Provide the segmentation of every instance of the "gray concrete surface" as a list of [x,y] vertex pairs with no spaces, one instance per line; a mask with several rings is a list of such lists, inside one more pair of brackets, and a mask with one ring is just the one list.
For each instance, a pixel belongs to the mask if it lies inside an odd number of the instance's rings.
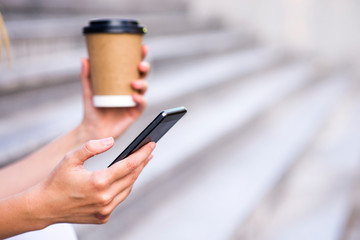
[[[257,33],[248,31],[248,26],[235,30],[224,27],[219,19],[207,22],[196,21],[189,12],[187,2],[183,1],[156,7],[146,8],[150,3],[136,0],[123,9],[149,23],[150,34],[144,41],[151,47],[148,58],[154,66],[149,77],[148,107],[144,114],[116,143],[113,149],[88,161],[85,168],[94,170],[106,167],[117,155],[162,109],[185,105],[189,112],[159,143],[154,158],[138,180],[129,198],[117,208],[106,225],[74,225],[80,239],[305,239],[339,239],[356,229],[353,219],[357,208],[354,193],[359,161],[359,87],[357,78],[343,65],[333,69],[323,68],[311,54],[291,55],[284,49],[270,47],[256,38]],[[14,66],[10,69],[3,64],[0,68],[0,161],[2,165],[13,162],[75,126],[82,117],[81,88],[79,83],[80,57],[86,55],[80,28],[91,16],[107,15],[111,9],[103,8],[97,12],[91,2],[86,10],[79,7],[85,1],[80,1],[67,13],[68,1],[38,1],[39,5],[32,5],[30,0],[4,1],[9,32],[13,36]],[[34,35],[23,30],[34,23]],[[132,12],[133,5],[144,3],[142,8]],[[68,31],[55,31],[68,27]]]

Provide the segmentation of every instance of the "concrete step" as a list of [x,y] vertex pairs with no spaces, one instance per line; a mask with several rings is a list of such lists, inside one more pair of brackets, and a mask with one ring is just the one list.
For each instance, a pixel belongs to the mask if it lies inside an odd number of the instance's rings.
[[[334,239],[340,239],[345,231],[346,222],[351,212],[351,207],[354,200],[354,186],[360,161],[360,150],[357,145],[360,141],[360,131],[358,122],[360,121],[359,86],[353,82],[349,84],[351,89],[336,104],[324,123],[314,141],[303,156],[299,158],[292,168],[269,194],[257,206],[245,222],[239,224],[234,239]],[[341,74],[338,81],[349,82],[349,76]]]
[[[74,16],[44,17],[40,17],[36,18],[32,17],[8,20],[5,17],[5,20],[13,50],[13,56],[15,60],[26,58],[35,58],[39,55],[43,55],[57,51],[72,49],[84,46],[84,38],[82,32],[82,28],[86,25],[90,19],[109,17],[106,15],[94,14],[85,16],[79,15]],[[145,37],[150,37],[162,35],[176,35],[188,33],[204,32],[214,30],[220,30],[220,24],[213,22],[194,22],[188,17],[186,13],[163,13],[159,14],[152,14],[148,15],[140,14],[129,14],[125,16],[117,16],[127,18],[134,18],[139,20],[141,24],[145,25],[149,29]]]
[[[213,144],[195,158],[188,162],[187,168],[194,168],[194,161],[200,161],[201,156],[205,158],[200,165],[185,177],[183,177],[181,183],[172,186],[173,191],[167,196],[158,195],[155,206],[149,206],[145,202],[143,208],[149,208],[146,214],[139,213],[139,217],[132,222],[132,227],[118,231],[118,235],[111,239],[141,239],[146,236],[155,239],[186,239],[190,238],[199,239],[229,239],[240,221],[245,218],[259,200],[270,190],[275,186],[281,176],[286,173],[292,163],[304,150],[317,132],[339,96],[344,93],[344,85],[342,80],[316,87],[293,102],[282,107],[281,112],[270,114],[270,118],[265,118],[262,125],[254,127],[254,131],[242,138],[239,131],[231,138],[223,137],[222,143]],[[181,173],[172,168],[172,173],[166,181],[171,181],[171,177]],[[166,158],[158,160],[163,162],[171,158],[170,153]],[[180,155],[181,151],[171,154]],[[211,167],[205,166],[210,163]],[[157,186],[162,186],[159,182]]]
[[155,0],[151,1],[139,0],[134,1],[128,0],[122,0],[118,1],[114,0],[104,0],[99,2],[88,0],[80,0],[76,1],[66,0],[55,0],[51,1],[41,0],[34,1],[28,0],[19,0],[15,1],[11,0],[2,0],[1,5],[2,11],[14,13],[25,13],[29,14],[34,13],[41,13],[45,12],[48,14],[72,14],[97,13],[101,12],[102,13],[114,14],[134,12],[151,12],[174,11],[182,11],[187,9],[186,1],[182,0],[174,0],[170,2],[165,0]]
[[273,238],[269,237],[263,239],[277,239],[281,240],[292,239],[296,240],[301,239],[323,239],[336,240],[341,239],[341,235],[346,217],[348,213],[348,209],[350,200],[349,198],[349,194],[343,193],[339,195],[336,194],[332,195],[330,200],[326,202],[325,201],[314,209],[314,212],[309,213],[302,217],[301,221],[296,224],[291,226],[278,235]]
[[[210,31],[201,33],[189,34],[182,34],[171,36],[150,37],[145,40],[145,44],[149,45],[149,53],[148,58],[153,66],[153,71],[163,71],[164,66],[177,65],[195,58],[208,57],[226,53],[255,45],[253,40],[248,34],[226,30],[221,31]],[[78,79],[80,58],[88,55],[84,45],[75,49],[71,48],[65,50],[52,52],[47,51],[45,55],[38,54],[35,58],[31,59],[27,58],[15,61],[11,68],[0,68],[0,72],[2,77],[0,81],[0,93],[4,94],[7,93],[40,86],[69,81],[74,81]],[[213,41],[220,43],[214,46]],[[209,43],[209,39],[214,40]]]
[[359,179],[360,179],[359,169],[357,166],[357,175],[352,185],[353,195],[352,201],[350,205],[351,205],[351,208],[346,223],[344,224],[344,228],[341,239],[346,240],[355,240],[360,238],[360,220],[359,222],[360,216],[360,192],[359,183],[360,183]]
[[[149,81],[151,85],[148,95],[149,106],[152,106],[152,113],[161,109],[174,106],[167,106],[183,96],[194,95],[210,86],[217,86],[226,85],[228,81],[240,76],[245,76],[249,74],[254,74],[268,68],[279,61],[279,56],[274,52],[265,48],[258,48],[245,51],[241,51],[225,55],[221,57],[215,57],[209,58],[200,62],[197,61],[183,67],[179,66],[180,71],[178,73],[170,72],[157,75],[155,80],[151,75]],[[32,104],[26,109],[14,112],[10,112],[7,116],[3,116],[0,121],[0,148],[3,154],[0,157],[0,163],[5,164],[10,162],[25,154],[76,125],[80,120],[82,113],[80,90],[62,99],[61,97],[55,102],[41,100],[35,106]],[[51,92],[47,90],[47,97],[51,98],[54,91],[59,94],[60,88],[53,88]],[[7,105],[9,102],[1,101],[1,104]],[[61,91],[68,91],[66,87]],[[42,99],[46,99],[45,95]]]
[[[108,239],[141,239],[147,234],[152,239],[226,239],[220,235],[231,230],[225,224],[236,224],[237,215],[232,219],[223,218],[223,214],[245,212],[272,184],[290,161],[288,157],[302,148],[302,144],[308,141],[307,128],[312,129],[315,124],[308,123],[298,132],[299,136],[291,142],[292,148],[285,152],[278,149],[273,161],[266,163],[266,168],[261,168],[263,154],[270,154],[273,148],[284,143],[279,140],[273,140],[277,133],[283,135],[288,132],[290,127],[286,120],[300,121],[298,118],[284,119],[280,124],[268,126],[270,133],[256,142],[249,136],[239,144],[239,134],[256,119],[288,96],[297,92],[303,87],[312,83],[314,70],[309,62],[297,62],[242,79],[234,77],[232,81],[225,85],[214,85],[176,102],[188,107],[188,115],[160,141],[155,152],[155,158],[145,170],[139,179],[130,198],[114,213],[111,220],[105,226],[76,225],[80,239],[97,239],[101,237]],[[119,151],[111,151],[89,161],[87,167],[91,169],[99,169],[112,160]],[[338,83],[327,91],[340,91]],[[254,188],[248,189],[248,183],[255,178]],[[117,149],[122,149],[126,144],[117,141]],[[310,112],[316,114],[323,106],[319,106]],[[264,151],[258,151],[258,146],[264,146]],[[237,211],[230,210],[235,206],[240,206]],[[234,191],[234,181],[239,189]],[[327,98],[320,102],[328,104]],[[267,140],[271,144],[266,147]],[[238,151],[243,151],[241,157]],[[261,130],[258,135],[263,135]]]

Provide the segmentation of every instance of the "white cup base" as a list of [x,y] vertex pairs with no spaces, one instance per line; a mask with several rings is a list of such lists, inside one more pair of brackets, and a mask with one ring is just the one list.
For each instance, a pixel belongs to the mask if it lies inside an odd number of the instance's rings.
[[94,95],[93,98],[93,103],[95,107],[131,107],[136,106],[136,104],[133,100],[132,96],[130,95]]

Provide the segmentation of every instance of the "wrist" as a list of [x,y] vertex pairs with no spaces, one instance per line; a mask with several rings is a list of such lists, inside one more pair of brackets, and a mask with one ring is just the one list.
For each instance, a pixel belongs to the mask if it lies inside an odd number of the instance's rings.
[[104,128],[99,129],[99,126],[96,124],[94,124],[90,121],[84,119],[75,129],[78,139],[81,143],[82,144],[90,140],[98,139],[106,137],[110,137],[105,134],[104,133]]
[[0,200],[0,209],[1,213],[0,224],[0,239],[11,237],[19,234],[31,231],[38,230],[45,228],[53,223],[47,216],[47,214],[45,214],[43,202],[44,197],[38,187],[34,187],[22,193]]
[[56,223],[55,219],[52,215],[50,200],[44,187],[43,182],[23,193],[25,200],[25,213],[24,215],[27,221],[33,223],[33,230],[39,230],[44,228],[52,224]]
[[86,123],[82,122],[72,131],[73,136],[74,134],[74,138],[77,141],[76,146],[80,146],[86,142],[90,140],[96,139],[92,136],[91,131],[87,125]]
[[[92,140],[110,137],[116,138],[125,131],[120,127],[116,126],[114,126],[112,122],[108,124],[104,124],[104,126],[100,127],[99,124],[94,124],[88,121],[84,120],[83,120],[74,131],[76,132],[78,139],[81,143],[82,144],[90,140]],[[111,126],[113,127],[108,127]]]

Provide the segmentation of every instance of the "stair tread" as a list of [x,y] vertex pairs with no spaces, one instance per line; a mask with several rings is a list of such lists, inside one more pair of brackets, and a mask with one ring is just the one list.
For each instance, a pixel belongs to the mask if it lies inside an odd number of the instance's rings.
[[[281,108],[280,112],[274,113],[274,116],[281,116],[267,122],[251,137],[229,143],[224,141],[224,146],[217,146],[224,151],[218,149],[213,150],[214,156],[206,159],[203,163],[217,162],[213,168],[197,174],[200,170],[192,172],[195,176],[188,176],[189,181],[182,182],[183,186],[172,195],[164,200],[159,196],[159,208],[152,206],[149,215],[139,217],[135,222],[136,227],[130,228],[115,239],[141,239],[146,236],[151,238],[162,239],[174,238],[179,239],[185,239],[190,236],[197,239],[228,239],[237,227],[236,223],[246,218],[255,205],[267,192],[273,188],[283,174],[287,172],[292,163],[301,154],[311,141],[339,98],[342,97],[348,84],[343,82],[341,78],[315,87],[311,89],[296,100]],[[150,167],[154,170],[154,165],[163,165],[175,156],[181,156],[186,148],[190,147],[191,143],[185,144],[186,137],[167,139],[163,146],[162,151]],[[208,129],[201,129],[194,123],[187,131],[184,124],[178,134],[187,136],[193,132],[194,143],[208,137],[202,133],[213,128],[217,129],[229,125],[220,120],[218,127],[214,119]],[[171,139],[173,145],[187,145],[183,148],[178,146],[168,153],[164,153],[170,146]],[[144,181],[148,181],[144,175],[139,180],[139,185]],[[220,115],[225,116],[229,109],[223,109]],[[206,116],[197,121],[206,122]],[[189,161],[188,167],[191,168],[193,164]],[[307,116],[305,122],[302,116]],[[197,112],[201,112],[201,108]]]
[[[344,232],[345,222],[350,214],[351,204],[354,200],[352,184],[357,174],[360,154],[360,150],[357,144],[360,140],[360,131],[358,123],[360,119],[359,87],[352,87],[342,100],[338,101],[334,109],[329,115],[315,140],[291,170],[287,172],[283,179],[257,206],[246,222],[238,224],[239,228],[236,234],[237,238],[246,239],[261,239],[265,237],[269,239],[339,239]],[[256,228],[256,235],[250,234]],[[255,217],[259,214],[263,215],[261,218]],[[348,81],[346,74],[343,81]]]
[[[46,55],[40,55],[30,61],[27,58],[22,61],[14,61],[12,68],[4,68],[0,69],[2,77],[0,81],[0,88],[2,92],[14,91],[18,89],[62,81],[68,81],[78,75],[80,62],[81,57],[88,56],[84,45],[82,48],[64,50],[50,53]],[[149,47],[150,51],[148,57],[149,61],[153,63],[156,72],[156,67],[160,67],[158,61],[168,62],[174,59],[184,58],[194,56],[200,56],[206,54],[220,54],[225,52],[233,51],[242,47],[249,46],[251,39],[242,33],[225,30],[223,31],[211,31],[203,33],[193,34],[181,34],[176,36],[156,37],[146,39],[145,42]],[[223,42],[215,47],[209,44],[204,44],[208,38],[213,38]]]
[[[224,83],[227,79],[242,74],[244,75],[269,66],[277,56],[272,54],[272,52],[265,49],[255,49],[251,51],[230,54],[220,59],[216,57],[205,60],[198,66],[192,65],[187,68],[182,68],[181,73],[177,74],[178,80],[185,79],[191,83],[187,85],[183,80],[182,86],[173,84],[175,83],[168,80],[172,78],[175,81],[173,72],[160,76],[153,82],[148,94],[149,105],[157,105],[162,106],[170,100],[194,92],[193,88],[187,86],[194,85],[198,91],[208,85],[208,81],[212,81],[214,85]],[[44,103],[44,106],[40,104],[37,107],[33,106],[26,110],[3,117],[0,121],[1,131],[1,139],[8,139],[2,140],[0,146],[6,146],[6,148],[1,147],[4,152],[0,162],[4,162],[11,154],[18,152],[9,146],[10,142],[17,141],[21,137],[25,149],[26,142],[34,142],[33,138],[43,139],[48,139],[54,137],[54,130],[58,134],[74,125],[78,122],[82,115],[81,106],[81,95],[80,91],[72,97],[71,97],[52,103]],[[228,68],[228,73],[221,75],[215,75],[212,73],[220,69],[224,65],[230,65],[235,64],[234,59],[238,60],[243,59],[241,67],[236,67]],[[32,136],[34,133],[32,129],[37,129],[45,126],[53,131],[45,131]],[[215,65],[211,72],[206,67],[207,63]],[[73,116],[65,121],[62,120],[64,116]],[[28,136],[27,141],[23,137]],[[22,149],[19,145],[16,149]],[[149,82],[152,82],[150,75]],[[195,86],[191,81],[196,83]],[[163,91],[165,86],[166,92]],[[173,86],[177,86],[176,90]],[[7,125],[11,122],[11,126]],[[26,135],[28,131],[30,135]],[[55,88],[54,91],[59,90]],[[16,139],[12,141],[9,139]],[[251,55],[253,60],[251,61]]]
[[[152,188],[160,188],[164,181],[171,181],[167,179],[161,179],[155,183],[151,183],[161,176],[169,176],[165,173],[174,173],[170,176],[175,176],[176,168],[181,170],[185,160],[188,168],[192,166],[192,161],[199,161],[197,153],[212,146],[219,140],[230,134],[240,127],[245,126],[270,107],[282,100],[286,96],[294,93],[303,85],[308,83],[312,78],[313,70],[310,65],[302,62],[271,71],[266,74],[255,76],[244,81],[235,81],[222,91],[218,89],[213,91],[222,97],[215,100],[208,92],[205,97],[196,97],[197,101],[189,100],[187,116],[159,143],[154,153],[156,158],[137,181],[137,186],[132,195],[120,209],[131,212],[131,216],[136,216],[140,218],[134,221],[139,221],[145,213],[136,211],[132,208],[145,209],[151,209],[150,205],[156,203],[158,199],[151,203],[141,192],[152,191],[147,184],[151,184]],[[117,214],[113,213],[112,218],[106,227],[99,227],[98,231],[93,229],[91,236],[87,235],[86,226],[76,226],[80,235],[84,236],[84,239],[95,239],[104,233],[105,228],[112,228],[117,222],[130,222],[115,229],[120,232],[129,228],[133,223],[128,219],[129,215],[121,211]],[[116,152],[107,152],[101,160],[95,158],[88,162],[90,169],[98,169],[116,156]],[[198,169],[202,174],[195,177],[194,181],[203,181],[204,172]],[[136,202],[131,209],[131,199]],[[171,189],[176,189],[181,187],[172,185]],[[144,203],[135,200],[144,198]],[[271,175],[270,169],[268,174],[274,177],[277,172]],[[277,167],[284,162],[278,161]],[[212,124],[206,124],[209,120]],[[119,233],[114,232],[114,236]],[[240,105],[237,103],[245,103]]]

